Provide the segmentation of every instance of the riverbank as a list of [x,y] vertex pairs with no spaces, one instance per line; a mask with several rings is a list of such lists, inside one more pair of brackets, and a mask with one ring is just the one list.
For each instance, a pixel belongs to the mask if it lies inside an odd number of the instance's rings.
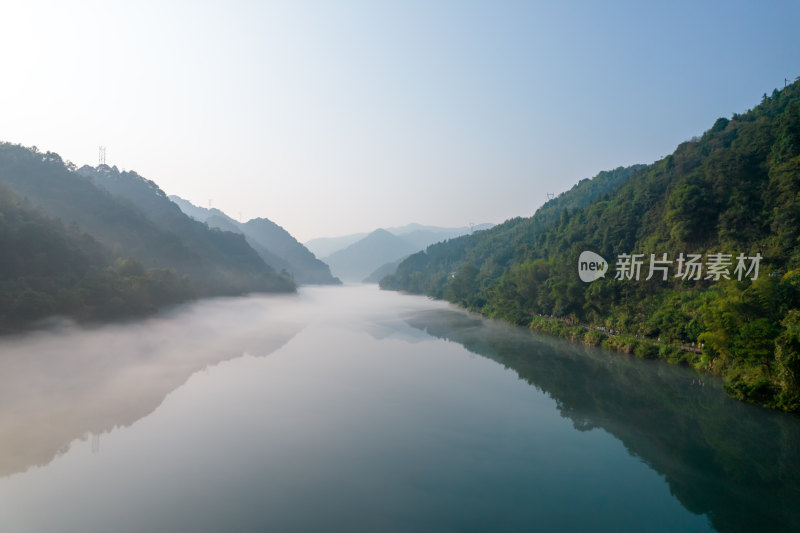
[[[570,340],[570,341],[632,355],[644,359],[658,359],[674,365],[687,365],[698,371],[722,377],[724,383],[723,387],[727,394],[736,399],[764,407],[797,414],[798,408],[789,405],[775,403],[769,381],[753,379],[748,375],[748,369],[740,366],[714,364],[712,358],[705,350],[703,345],[688,345],[675,343],[663,338],[652,338],[607,331],[603,328],[569,321],[565,319],[543,316],[533,316],[528,326],[530,330]],[[742,391],[741,383],[749,380],[753,385]]]
[[662,339],[651,339],[644,337],[623,334],[584,324],[570,323],[566,320],[553,317],[534,316],[529,325],[531,330],[564,338],[587,345],[596,346],[646,359],[663,359],[672,364],[686,364],[698,370],[708,370],[707,359],[702,357],[702,351],[699,347],[673,343]]

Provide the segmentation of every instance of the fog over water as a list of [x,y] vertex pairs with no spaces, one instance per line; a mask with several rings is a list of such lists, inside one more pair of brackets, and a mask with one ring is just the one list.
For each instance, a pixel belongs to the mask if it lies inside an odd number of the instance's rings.
[[168,394],[185,383],[192,374],[223,361],[249,354],[257,356],[270,353],[291,339],[303,326],[300,317],[287,312],[296,299],[271,297],[268,305],[258,298],[209,300],[166,313],[161,317],[139,322],[86,329],[64,325],[52,331],[11,337],[0,341],[0,435],[0,476],[22,471],[32,465],[47,463],[73,439],[102,433],[118,426],[127,426],[155,410]]
[[471,315],[439,301],[379,291],[373,286],[302,288],[298,295],[206,300],[173,309],[149,320],[84,328],[71,325],[0,339],[0,521],[14,531],[161,531],[476,530],[545,530],[734,531],[757,523],[787,529],[797,524],[799,419],[741,404],[726,397],[716,381],[683,369],[572,345]]

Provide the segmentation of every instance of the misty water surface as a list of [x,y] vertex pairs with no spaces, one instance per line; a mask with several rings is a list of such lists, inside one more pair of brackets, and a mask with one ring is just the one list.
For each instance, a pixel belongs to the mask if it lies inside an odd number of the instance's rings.
[[440,302],[359,287],[303,288],[297,296],[260,296],[202,301],[145,321],[83,329],[65,325],[54,331],[0,339],[0,523],[10,532],[188,531],[517,531],[521,530],[604,531],[676,531],[798,529],[799,419],[728,400],[715,381],[686,370],[572,345],[470,315]]

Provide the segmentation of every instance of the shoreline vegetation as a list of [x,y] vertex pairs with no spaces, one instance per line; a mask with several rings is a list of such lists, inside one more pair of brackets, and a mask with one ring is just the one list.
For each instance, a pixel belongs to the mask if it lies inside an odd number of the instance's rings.
[[[788,412],[800,413],[800,79],[794,83],[761,98],[761,103],[744,113],[718,119],[703,135],[680,144],[672,153],[649,165],[618,168],[581,181],[570,190],[545,203],[532,217],[511,219],[491,229],[433,245],[401,262],[395,273],[380,280],[381,288],[440,298],[487,316],[539,331],[651,359],[662,359],[723,377],[725,392],[737,399]],[[586,251],[616,267],[616,273],[592,280],[579,277],[579,257]],[[620,258],[644,257],[641,276],[626,276]],[[684,257],[700,258],[698,276],[685,276]],[[741,268],[741,259],[760,265],[760,270]],[[656,262],[665,273],[652,276]]]
[[602,326],[594,326],[586,324],[577,324],[568,319],[542,316],[534,316],[527,328],[533,331],[563,338],[590,346],[595,346],[645,359],[663,359],[672,364],[687,364],[700,371],[707,370],[707,360],[702,357],[702,343],[689,345],[659,338],[654,339],[635,335],[625,334],[612,330],[608,331]]

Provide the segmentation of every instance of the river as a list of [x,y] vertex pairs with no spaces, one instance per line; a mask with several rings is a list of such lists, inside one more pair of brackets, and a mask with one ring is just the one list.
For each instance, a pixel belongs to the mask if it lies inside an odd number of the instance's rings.
[[298,295],[211,299],[172,309],[147,320],[88,327],[53,321],[46,330],[0,339],[0,530],[13,532],[396,531],[800,531],[800,419],[737,402],[725,396],[718,381],[686,369],[576,345],[468,314],[443,302],[378,290],[373,285],[301,289]]

